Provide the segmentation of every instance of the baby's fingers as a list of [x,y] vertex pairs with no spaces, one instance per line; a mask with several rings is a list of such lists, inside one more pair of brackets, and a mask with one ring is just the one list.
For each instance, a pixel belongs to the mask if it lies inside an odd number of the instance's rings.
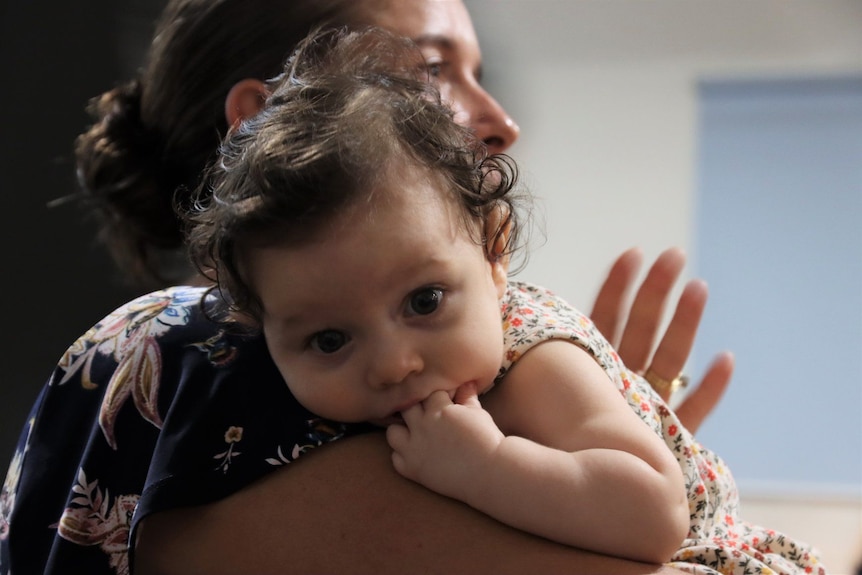
[[386,433],[387,440],[392,450],[391,458],[392,464],[397,473],[406,478],[415,480],[415,471],[411,471],[411,465],[407,458],[416,456],[410,454],[410,432],[407,427],[399,424],[392,424],[387,428]]
[[440,411],[453,404],[453,400],[449,396],[447,392],[442,390],[437,390],[430,394],[421,404],[425,413],[435,413]]
[[478,397],[478,391],[475,382],[470,382],[459,387],[456,391],[454,399],[453,398],[454,403],[476,408],[481,408],[481,404]]
[[410,431],[406,426],[399,424],[392,424],[387,427],[386,432],[386,438],[390,448],[396,451],[401,451],[406,448],[410,438]]
[[403,456],[396,451],[393,451],[391,457],[392,462],[393,466],[397,473],[405,477],[408,477],[407,472],[407,465],[406,461]]
[[425,408],[423,403],[417,403],[400,412],[404,425],[408,428],[414,427],[420,423],[425,413]]

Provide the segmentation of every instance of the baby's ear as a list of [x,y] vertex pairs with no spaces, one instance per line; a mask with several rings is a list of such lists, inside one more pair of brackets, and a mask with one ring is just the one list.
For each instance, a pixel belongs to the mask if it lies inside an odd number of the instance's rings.
[[242,121],[255,115],[263,109],[268,93],[264,82],[251,78],[247,78],[236,83],[229,92],[225,100],[225,116],[230,129],[236,128]]
[[496,286],[499,298],[503,297],[506,292],[510,259],[509,240],[512,229],[512,222],[510,209],[507,205],[501,202],[492,209],[485,222],[485,234],[486,242],[485,246],[486,256],[491,266],[492,278]]

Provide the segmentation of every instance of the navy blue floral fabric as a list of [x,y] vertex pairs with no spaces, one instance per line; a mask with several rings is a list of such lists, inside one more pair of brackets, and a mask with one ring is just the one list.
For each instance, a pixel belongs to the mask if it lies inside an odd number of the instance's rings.
[[128,539],[139,519],[157,511],[220,500],[319,445],[371,429],[366,425],[349,426],[320,419],[297,404],[272,361],[262,336],[229,331],[207,318],[202,309],[204,288],[176,287],[145,295],[114,311],[75,342],[64,354],[32,409],[0,494],[0,574],[56,573],[129,574]]

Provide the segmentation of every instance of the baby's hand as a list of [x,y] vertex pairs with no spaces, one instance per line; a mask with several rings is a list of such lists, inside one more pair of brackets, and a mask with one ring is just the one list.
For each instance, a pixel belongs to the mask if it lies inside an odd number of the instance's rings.
[[462,495],[478,479],[504,436],[487,411],[483,409],[479,401],[475,384],[462,385],[457,391],[453,402],[445,391],[434,392],[424,401],[402,412],[405,425],[391,425],[387,430],[387,439],[393,451],[392,458],[395,469],[402,475],[444,495],[463,499]]

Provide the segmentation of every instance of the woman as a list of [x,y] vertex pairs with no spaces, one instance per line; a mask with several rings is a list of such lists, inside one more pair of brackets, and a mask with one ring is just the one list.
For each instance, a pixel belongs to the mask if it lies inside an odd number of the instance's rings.
[[[241,464],[251,453],[233,446],[250,446],[252,425],[223,432],[227,449],[213,457],[222,476],[242,477],[213,487],[207,474],[171,493],[158,490],[180,474],[173,466],[184,465],[178,445],[192,441],[200,427],[167,432],[172,414],[198,406],[213,418],[258,415],[262,405],[240,405],[232,396],[216,407],[205,393],[190,396],[141,376],[132,389],[109,384],[131,356],[120,350],[116,362],[95,370],[106,380],[90,379],[90,356],[71,349],[65,358],[83,361],[62,366],[48,396],[58,389],[69,390],[67,376],[97,393],[86,408],[56,400],[53,423],[62,443],[73,432],[61,416],[90,431],[77,445],[87,456],[99,444],[108,458],[129,448],[125,437],[117,438],[130,410],[127,398],[150,419],[133,441],[150,446],[129,458],[143,469],[104,463],[106,469],[125,472],[129,492],[97,489],[74,450],[42,449],[41,434],[51,431],[36,411],[29,451],[19,450],[20,480],[6,481],[3,517],[10,518],[8,536],[0,541],[0,572],[15,566],[17,544],[36,570],[63,569],[63,552],[69,557],[86,548],[91,564],[108,572],[122,572],[130,566],[124,539],[133,527],[127,517],[135,508],[132,562],[140,573],[201,572],[379,572],[413,570],[452,572],[582,570],[586,572],[649,572],[656,568],[568,550],[504,527],[460,505],[429,493],[394,476],[384,439],[377,433],[345,438],[284,465],[245,471]],[[78,143],[79,173],[83,187],[105,216],[105,237],[134,272],[167,278],[175,267],[183,234],[173,215],[174,189],[192,189],[227,127],[260,108],[264,79],[277,72],[286,53],[312,27],[320,23],[380,25],[417,40],[444,96],[493,151],[503,151],[519,136],[517,126],[477,82],[482,60],[469,16],[459,0],[354,0],[277,3],[178,1],[168,5],[141,78],[102,97],[95,106],[102,118]],[[682,297],[673,323],[653,356],[653,339],[666,297],[684,262],[677,251],[660,257],[638,294],[620,346],[630,364],[671,382],[686,359],[706,296],[703,284],[691,283]],[[625,294],[640,263],[637,251],[618,260],[595,307],[594,320],[615,341]],[[717,363],[680,415],[691,413],[688,425],[695,429],[729,379],[731,363],[725,358]],[[253,373],[236,392],[270,386],[273,394],[285,386],[266,373],[269,358],[258,356]],[[202,347],[213,365],[225,360],[224,350],[238,349],[242,358],[251,345],[239,342],[235,348]],[[66,483],[64,495],[49,503],[55,489],[39,488],[45,481]],[[207,338],[171,343],[176,352],[210,342]],[[27,511],[36,499],[51,522]],[[143,492],[159,494],[139,506],[132,505]],[[62,466],[49,458],[60,451],[69,459]],[[155,315],[134,326],[154,327]],[[89,504],[93,514],[80,513]]]

